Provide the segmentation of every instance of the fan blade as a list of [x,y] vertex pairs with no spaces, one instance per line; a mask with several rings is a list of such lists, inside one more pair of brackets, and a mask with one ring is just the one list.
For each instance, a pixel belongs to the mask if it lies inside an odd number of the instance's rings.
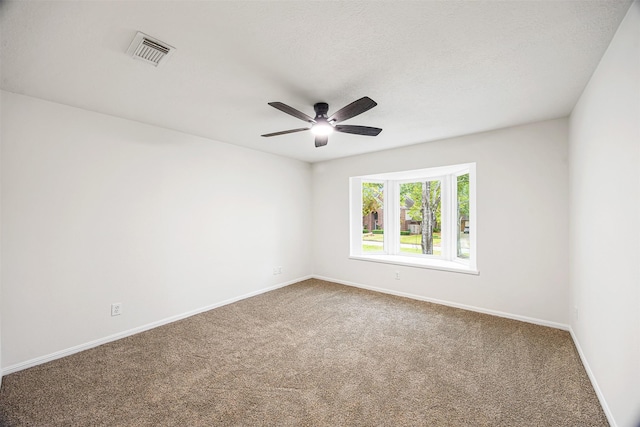
[[309,130],[309,128],[297,128],[299,129],[295,129],[277,132],[261,135],[263,137],[269,137],[287,134],[292,133]]
[[328,121],[336,123],[344,121],[360,114],[376,106],[378,104],[369,97],[364,97],[357,100],[346,106],[329,117]]
[[328,136],[326,135],[319,135],[315,137],[315,146],[318,147],[324,146],[327,145],[328,141]]
[[360,135],[371,136],[377,136],[383,129],[373,127],[350,125],[336,125],[333,130],[340,132]]
[[314,119],[307,115],[283,103],[279,102],[271,102],[267,104],[279,110],[309,123],[316,123]]

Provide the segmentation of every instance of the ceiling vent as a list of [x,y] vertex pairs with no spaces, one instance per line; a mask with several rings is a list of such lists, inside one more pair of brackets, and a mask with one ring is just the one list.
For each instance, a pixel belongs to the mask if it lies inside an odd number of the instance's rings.
[[136,59],[138,59],[158,67],[157,66],[165,62],[172,54],[175,50],[175,48],[159,40],[140,32],[138,32],[129,47],[127,53]]

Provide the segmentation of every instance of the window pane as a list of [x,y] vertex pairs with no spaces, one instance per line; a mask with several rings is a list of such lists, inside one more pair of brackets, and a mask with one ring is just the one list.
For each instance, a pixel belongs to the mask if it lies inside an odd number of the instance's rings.
[[400,253],[441,255],[441,180],[413,182],[400,184]]
[[469,204],[469,173],[457,177],[457,216],[458,220],[457,235],[457,257],[468,259],[470,256],[470,227]]
[[362,253],[383,252],[384,248],[383,243],[384,187],[383,183],[362,182],[362,222],[363,226],[362,243]]

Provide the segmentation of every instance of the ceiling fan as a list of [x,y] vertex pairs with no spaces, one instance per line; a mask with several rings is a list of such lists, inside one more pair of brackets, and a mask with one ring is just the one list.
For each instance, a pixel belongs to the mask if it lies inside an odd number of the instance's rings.
[[315,119],[281,102],[270,102],[269,105],[292,116],[307,122],[311,124],[311,127],[300,128],[266,134],[262,135],[264,137],[269,137],[310,130],[315,136],[315,146],[319,147],[327,145],[329,135],[334,131],[353,134],[369,136],[377,136],[383,129],[373,127],[350,125],[339,125],[338,123],[349,119],[367,111],[378,104],[369,97],[363,97],[342,108],[329,117],[327,115],[329,107],[328,103],[315,103],[314,108],[316,114]]

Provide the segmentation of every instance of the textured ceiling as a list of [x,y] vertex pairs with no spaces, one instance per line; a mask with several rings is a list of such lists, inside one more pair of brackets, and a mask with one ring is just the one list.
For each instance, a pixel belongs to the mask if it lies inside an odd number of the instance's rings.
[[[612,38],[631,1],[458,1],[418,2],[382,1],[314,2],[130,1],[0,2],[1,48],[1,88],[6,90],[312,162],[385,149],[568,115]],[[269,138],[259,137],[264,133],[302,127],[306,124],[267,105],[269,101],[281,101],[312,116],[314,102],[329,102],[329,114],[364,95],[379,102],[375,108],[344,123],[380,127],[385,130],[376,138],[334,133],[326,147],[315,148],[312,134],[305,132]],[[165,64],[157,68],[126,56],[126,50],[138,30],[178,48]]]

